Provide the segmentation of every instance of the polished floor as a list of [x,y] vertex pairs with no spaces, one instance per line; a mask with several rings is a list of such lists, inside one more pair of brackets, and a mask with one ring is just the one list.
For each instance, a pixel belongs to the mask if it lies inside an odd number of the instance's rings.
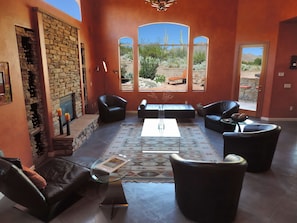
[[[263,173],[246,173],[240,198],[238,210],[234,223],[293,223],[297,222],[297,122],[273,122],[281,125],[282,129],[272,165],[271,171]],[[157,223],[184,223],[191,222],[181,214],[175,201],[174,192],[174,184],[170,183],[129,183],[123,183],[124,189],[129,206],[124,208],[119,208],[115,209],[114,218],[110,220],[111,208],[107,207],[100,207],[101,194],[105,192],[103,187],[98,189],[97,185],[92,184],[84,197],[51,221],[53,223],[103,223],[107,222],[128,223],[144,223],[148,222]],[[89,140],[68,159],[80,159],[82,163],[89,163],[96,160],[105,150],[116,134],[121,122],[106,124],[101,124]],[[29,223],[42,222],[37,219],[13,207],[14,203],[5,198],[0,196],[0,222]],[[205,129],[202,117],[197,117],[193,121],[198,123],[203,131],[209,139],[211,143],[218,151],[222,156],[223,144],[222,135],[211,130]],[[129,113],[123,122],[140,122],[135,113]]]

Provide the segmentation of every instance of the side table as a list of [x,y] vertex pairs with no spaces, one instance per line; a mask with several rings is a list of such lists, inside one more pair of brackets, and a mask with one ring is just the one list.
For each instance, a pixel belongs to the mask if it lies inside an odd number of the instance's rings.
[[[98,168],[98,164],[102,163],[105,160],[99,159],[92,164],[90,172],[92,180],[98,183],[104,184],[108,184],[107,189],[104,200],[100,204],[100,206],[111,206],[111,214],[110,218],[112,219],[114,216],[115,207],[127,207],[128,203],[124,192],[122,184],[122,180],[128,173],[128,172],[127,168],[120,167],[119,169],[114,172],[110,173],[107,172]],[[126,165],[129,165],[129,162],[124,165],[127,167]],[[124,155],[120,155],[118,156],[122,156]]]
[[244,113],[235,113],[231,115],[231,119],[236,123],[238,127],[238,131],[241,132],[241,128],[239,123],[242,122],[246,121],[248,118],[248,116]]
[[227,132],[233,132],[235,130],[236,124],[231,118],[223,118],[225,119],[221,119],[220,121],[222,128],[221,126],[222,132],[220,133]]

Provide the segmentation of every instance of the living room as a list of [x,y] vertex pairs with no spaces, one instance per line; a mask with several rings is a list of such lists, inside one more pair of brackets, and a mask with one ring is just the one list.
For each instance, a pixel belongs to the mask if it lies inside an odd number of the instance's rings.
[[[15,37],[15,25],[35,30],[38,25],[32,7],[39,7],[42,11],[49,12],[57,18],[79,28],[79,38],[85,45],[87,80],[87,107],[83,104],[81,113],[91,113],[95,114],[98,110],[97,105],[97,97],[102,94],[109,93],[120,95],[128,100],[128,110],[136,111],[141,99],[149,97],[150,92],[130,92],[120,90],[118,74],[113,74],[113,70],[119,70],[118,59],[117,55],[118,39],[123,36],[130,36],[137,40],[136,32],[138,26],[146,23],[163,21],[178,22],[189,25],[194,36],[204,34],[212,40],[209,51],[209,61],[206,91],[192,91],[172,93],[174,97],[170,103],[182,103],[186,101],[194,106],[198,103],[205,104],[222,99],[236,99],[236,76],[235,67],[239,44],[269,42],[269,51],[268,55],[265,87],[263,93],[262,110],[258,117],[266,119],[292,119],[296,118],[297,109],[289,110],[290,106],[296,107],[295,70],[289,70],[291,56],[294,55],[294,22],[285,23],[281,21],[290,20],[296,16],[291,6],[296,3],[284,5],[280,3],[270,4],[269,9],[259,13],[255,9],[261,10],[266,4],[260,3],[242,2],[226,4],[221,2],[222,6],[214,8],[208,0],[204,5],[200,2],[198,8],[191,7],[192,4],[179,4],[164,13],[157,13],[142,2],[130,3],[126,0],[124,4],[105,1],[98,5],[82,3],[81,7],[83,23],[78,21],[41,1],[20,1],[17,5],[5,4],[2,8],[7,9],[3,15],[2,29],[7,31],[1,37],[3,43],[2,48],[2,61],[8,61],[13,102],[1,107],[1,119],[3,135],[1,146],[7,155],[22,157],[23,163],[32,164],[31,146],[28,134],[23,89],[21,82],[20,71],[19,58]],[[46,117],[46,132],[50,151],[52,150],[51,139],[56,134],[54,124],[51,120],[56,116],[56,107],[46,93],[44,102],[48,109]],[[102,67],[98,73],[95,68],[100,65],[105,59],[109,68],[106,74]],[[162,98],[163,92],[156,92],[149,103],[153,103]],[[284,77],[276,76],[279,71],[286,73]],[[291,83],[291,88],[287,89],[282,86],[287,83]],[[43,67],[42,72],[48,75],[48,69]],[[212,20],[198,19],[208,17],[212,16]],[[142,12],[149,12],[148,16],[142,16]],[[186,17],[179,11],[192,15]],[[50,88],[43,85],[47,92]],[[100,39],[100,41],[91,41],[95,39]],[[21,139],[15,142],[14,138]],[[220,87],[223,82],[225,87]],[[132,17],[126,17],[127,13]],[[269,25],[266,24],[269,17]],[[54,123],[57,124],[57,117]],[[117,28],[116,24],[121,24]],[[286,35],[289,31],[291,35]],[[218,76],[218,66],[220,71]],[[221,59],[224,51],[223,60]],[[196,13],[198,9],[200,13]],[[19,148],[23,148],[20,152]]]
[[[45,109],[44,134],[47,143],[45,154],[53,151],[52,139],[58,134],[58,118],[56,114],[57,103],[50,93],[51,89],[47,80],[55,74],[51,72],[52,67],[48,67],[48,54],[45,50],[44,30],[41,24],[41,16],[48,15],[73,27],[77,30],[77,44],[84,43],[87,96],[83,95],[84,90],[78,91],[75,96],[81,105],[77,105],[77,117],[87,114],[98,114],[97,101],[98,96],[107,93],[119,95],[128,100],[127,111],[136,111],[138,105],[143,98],[148,98],[150,103],[160,103],[165,92],[139,92],[136,81],[134,87],[135,91],[120,91],[120,85],[118,51],[118,40],[125,35],[134,39],[137,45],[137,30],[139,26],[150,23],[163,22],[169,22],[185,24],[191,27],[190,32],[191,37],[204,35],[210,38],[207,84],[207,91],[191,91],[191,77],[187,92],[169,92],[172,97],[170,103],[182,103],[186,101],[195,107],[199,103],[206,104],[224,99],[238,100],[238,80],[236,68],[239,58],[239,49],[242,44],[253,44],[264,43],[268,44],[267,63],[264,87],[262,91],[262,99],[261,109],[255,117],[267,121],[287,121],[296,122],[297,114],[296,84],[297,80],[294,69],[290,69],[291,56],[296,55],[296,35],[296,2],[292,0],[286,0],[285,4],[280,0],[255,2],[226,0],[222,2],[218,2],[203,0],[198,3],[188,0],[180,1],[172,6],[165,12],[158,12],[143,1],[99,1],[93,0],[81,2],[82,22],[75,19],[40,0],[21,0],[16,3],[12,1],[0,3],[2,9],[1,22],[0,26],[3,33],[0,37],[1,43],[1,62],[8,62],[12,100],[0,106],[1,134],[0,147],[6,156],[20,158],[24,164],[31,166],[37,162],[36,157],[32,155],[32,147],[28,125],[24,89],[22,81],[22,72],[16,35],[16,26],[29,30],[33,30],[37,37],[39,57],[37,63],[40,69],[41,87],[44,91],[41,102]],[[80,60],[74,73],[78,75],[79,82],[78,86],[82,89],[82,65]],[[105,72],[102,61],[106,62],[108,70]],[[290,84],[291,88],[284,88],[284,84]],[[284,72],[284,76],[280,76],[278,72]],[[71,75],[72,69],[66,76]]]

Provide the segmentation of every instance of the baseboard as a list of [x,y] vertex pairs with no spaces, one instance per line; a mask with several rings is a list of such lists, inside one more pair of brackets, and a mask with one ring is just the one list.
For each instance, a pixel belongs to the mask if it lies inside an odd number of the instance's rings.
[[261,117],[261,120],[268,121],[297,121],[297,118],[273,118],[265,117]]
[[137,111],[135,110],[128,110],[130,111],[126,111],[126,113],[135,114],[137,114]]

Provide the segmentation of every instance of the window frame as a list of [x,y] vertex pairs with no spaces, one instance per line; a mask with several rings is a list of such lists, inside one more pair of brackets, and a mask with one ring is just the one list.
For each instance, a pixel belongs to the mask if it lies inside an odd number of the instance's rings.
[[[134,43],[133,38],[125,36],[120,38],[119,38],[118,42],[119,68],[119,73],[118,71],[119,78],[119,82],[120,90],[123,91],[134,91],[134,84],[135,78],[134,73]],[[123,64],[125,65],[125,69],[122,62],[123,60],[121,53],[121,47],[123,46],[127,46],[131,48],[130,56],[131,56],[130,60],[130,65],[128,64]],[[124,42],[126,43],[121,43],[121,40],[128,40],[132,42],[130,43]],[[126,71],[126,67],[128,67],[128,71]],[[126,59],[129,61],[129,58]],[[132,72],[129,73],[129,71],[130,71]],[[128,72],[128,73],[127,75],[126,72]]]
[[[184,70],[188,70],[189,62],[189,52],[190,48],[189,43],[189,39],[190,27],[184,24],[178,23],[162,22],[160,23],[154,23],[146,24],[139,26],[138,31],[138,41],[137,45],[138,55],[137,59],[138,63],[138,82],[137,84],[139,92],[188,92],[188,71],[186,77],[186,83],[181,79],[181,83],[176,83],[176,85],[169,84],[169,79],[168,74],[159,73],[156,70],[156,77],[151,81],[155,81],[155,83],[149,81],[148,85],[152,84],[155,87],[147,87],[149,88],[142,87],[144,81],[141,76],[142,69],[141,64],[141,47],[157,46],[161,49],[166,49],[170,53],[175,52],[167,49],[172,48],[186,50],[185,55],[185,59],[184,66],[178,67],[176,69],[172,74],[173,77],[180,77],[183,73]],[[155,25],[163,25],[165,26],[176,25],[178,29],[185,29],[186,33],[186,43],[183,43],[183,39],[182,32],[180,34],[180,43],[172,42],[174,43],[169,43],[169,36],[167,36],[165,31],[163,42],[160,39],[159,42],[153,41],[149,41],[145,42],[141,40],[140,36],[140,29],[146,27]],[[161,58],[158,62],[159,64],[164,63]],[[179,84],[185,84],[182,88],[177,86],[182,86]],[[164,67],[163,72],[167,69],[172,69]],[[147,59],[152,60],[152,58],[144,58]],[[157,82],[161,80],[163,82]],[[162,90],[162,84],[164,87]],[[158,37],[156,35],[154,38]],[[179,66],[182,64],[177,64]],[[160,69],[158,65],[159,70]]]
[[[209,39],[207,36],[204,36],[200,35],[202,36],[197,36],[193,38],[193,47],[192,54],[193,52],[192,59],[192,91],[200,91],[204,92],[206,91],[207,83],[208,63]],[[197,57],[201,57],[196,59],[195,52],[196,48],[198,48],[199,47],[204,47],[207,49],[204,49],[205,53],[205,60],[198,65],[199,64],[195,64],[195,60],[202,60],[202,58],[200,58],[204,55],[197,55]],[[199,42],[201,43],[196,43],[195,41],[202,38],[206,41],[205,43]],[[202,69],[205,65],[205,68],[200,70],[199,71],[199,67],[202,67]],[[200,73],[203,71],[204,71],[204,75]],[[204,63],[204,64],[201,63],[205,62]],[[196,77],[197,74],[197,79]]]

